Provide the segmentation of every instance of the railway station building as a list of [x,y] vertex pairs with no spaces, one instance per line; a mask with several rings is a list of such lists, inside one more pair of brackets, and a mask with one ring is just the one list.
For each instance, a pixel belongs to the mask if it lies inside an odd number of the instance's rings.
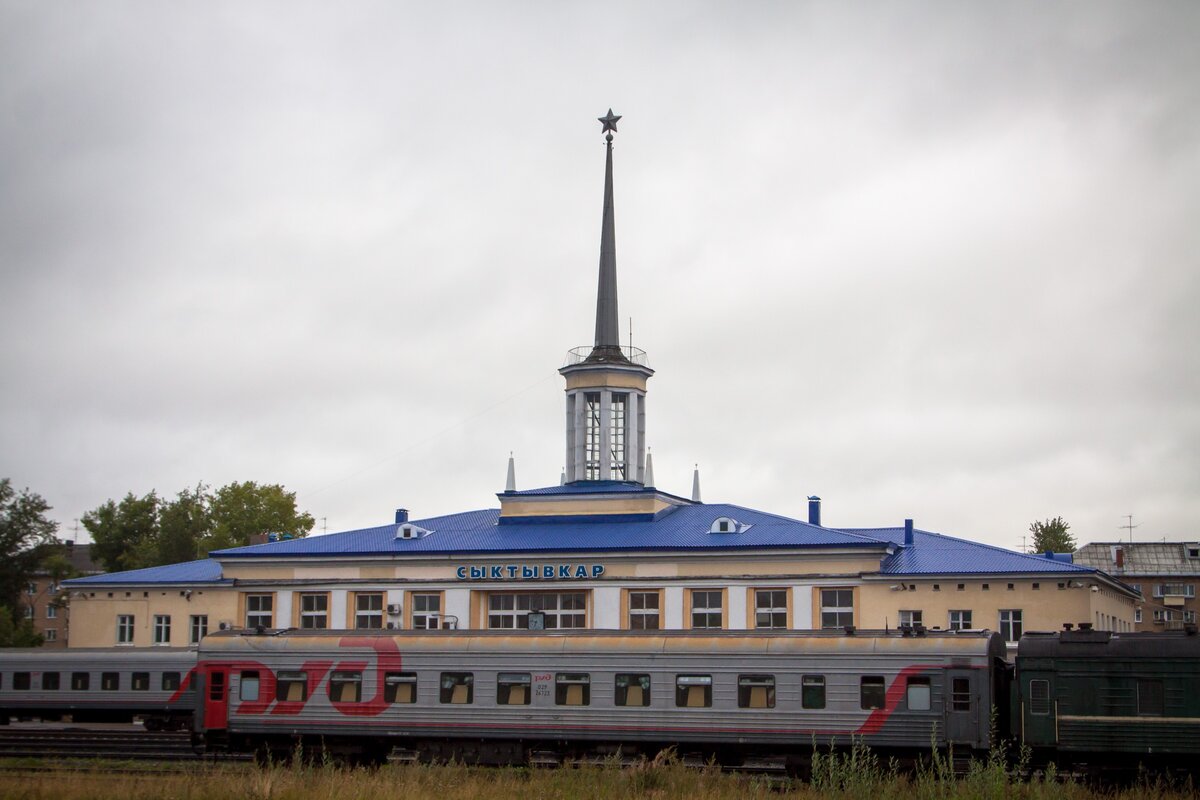
[[217,628],[398,629],[828,629],[865,628],[994,629],[1013,642],[1024,632],[1082,622],[1112,631],[1132,631],[1137,591],[1098,567],[1072,563],[1070,556],[1025,554],[921,529],[908,519],[880,529],[824,526],[820,498],[809,497],[807,519],[795,519],[730,503],[704,503],[696,486],[688,497],[658,488],[646,447],[649,383],[654,374],[644,351],[618,343],[612,136],[612,113],[604,121],[607,144],[594,344],[571,350],[559,371],[565,382],[565,471],[561,485],[518,490],[510,461],[507,484],[491,507],[429,518],[398,508],[375,527],[216,551],[200,561],[66,580],[71,612],[70,647],[190,646]]

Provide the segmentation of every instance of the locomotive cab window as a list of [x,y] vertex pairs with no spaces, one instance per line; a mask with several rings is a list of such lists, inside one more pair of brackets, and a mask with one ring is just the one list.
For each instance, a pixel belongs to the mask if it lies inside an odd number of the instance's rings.
[[101,675],[101,689],[107,691],[115,691],[119,690],[119,672],[103,672]]
[[910,677],[907,681],[906,703],[909,711],[927,711],[931,709],[931,683],[929,678],[923,677]]
[[771,675],[738,675],[738,707],[743,708],[775,708],[775,677]]
[[473,704],[473,673],[443,672],[440,678],[440,688],[439,701],[444,704]]
[[90,684],[90,674],[86,672],[73,672],[71,678],[71,689],[78,691],[85,691],[89,690]]
[[240,684],[239,695],[241,700],[246,701],[258,701],[260,697],[260,678],[259,673],[256,669],[255,671],[242,671],[240,678]]
[[556,705],[583,706],[590,704],[590,675],[583,673],[557,673],[555,677],[556,695]]
[[416,702],[416,691],[417,675],[413,672],[390,672],[385,674],[385,703],[396,703],[411,704]]
[[712,679],[710,675],[678,675],[676,681],[676,707],[712,707]]
[[860,680],[860,708],[865,709],[881,709],[885,707],[885,682],[883,676],[863,676]]
[[31,672],[13,672],[12,686],[14,690],[29,690],[31,687]]
[[60,689],[60,674],[57,672],[45,672],[42,676],[42,691],[56,691]]
[[633,674],[624,673],[615,675],[614,706],[630,706],[641,707],[650,706],[651,679],[649,674]]
[[282,702],[301,702],[307,700],[307,673],[302,671],[280,671],[276,678],[276,700]]
[[131,689],[135,691],[148,691],[150,686],[150,674],[147,672],[133,672],[131,680]]
[[529,673],[498,673],[497,678],[497,688],[496,701],[498,705],[528,705],[530,701],[530,695],[531,677]]
[[175,691],[179,689],[181,682],[181,676],[179,672],[163,672],[161,678],[161,689],[164,691]]
[[824,709],[826,705],[826,686],[825,677],[820,675],[803,675],[801,685],[802,709]]
[[361,698],[362,676],[361,671],[335,671],[330,678],[328,685],[329,698],[333,702],[359,702]]

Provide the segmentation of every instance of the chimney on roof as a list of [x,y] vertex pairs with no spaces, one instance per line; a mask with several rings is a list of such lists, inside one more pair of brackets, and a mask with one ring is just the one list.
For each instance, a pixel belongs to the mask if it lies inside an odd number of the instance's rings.
[[400,524],[408,522],[409,518],[409,510],[404,508],[397,508],[395,514],[395,520],[396,524]]
[[1115,546],[1114,551],[1115,565],[1116,569],[1123,569],[1124,565],[1124,554],[1122,546]]
[[810,525],[821,526],[821,500],[819,496],[808,496],[808,521]]
[[1043,555],[1043,557],[1049,560],[1054,560],[1054,555],[1053,551],[1047,550]]
[[904,546],[913,546],[914,542],[914,524],[912,519],[906,519],[904,526]]

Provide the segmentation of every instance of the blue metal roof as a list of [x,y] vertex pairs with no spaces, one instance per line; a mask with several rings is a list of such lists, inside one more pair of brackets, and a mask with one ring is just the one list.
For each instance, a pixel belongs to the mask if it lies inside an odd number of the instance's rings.
[[[339,533],[216,551],[209,555],[224,559],[249,557],[374,556],[390,554],[488,554],[546,552],[682,551],[775,548],[842,547],[880,549],[885,543],[875,538],[812,525],[793,519],[728,504],[674,506],[648,520],[597,523],[571,520],[552,523],[524,522],[498,525],[499,511],[494,508],[413,521],[413,525],[433,531],[429,536],[413,539],[395,539],[396,524]],[[708,533],[715,519],[728,516],[749,527],[741,533]]]
[[[1096,571],[1042,555],[1032,555],[921,530],[914,530],[914,544],[900,549],[884,561],[880,572],[885,575],[974,574],[1017,574],[1026,573],[1089,574]],[[842,529],[844,531],[898,544],[904,543],[904,528]]]
[[233,582],[222,578],[222,571],[219,563],[211,558],[181,563],[77,578],[63,581],[63,585],[70,588],[104,585],[137,584],[184,584],[205,583],[216,584]]

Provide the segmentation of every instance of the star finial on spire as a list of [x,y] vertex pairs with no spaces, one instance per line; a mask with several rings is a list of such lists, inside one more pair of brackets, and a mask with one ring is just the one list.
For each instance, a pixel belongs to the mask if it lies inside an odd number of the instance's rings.
[[605,117],[596,118],[603,124],[602,134],[610,131],[617,132],[617,123],[622,117],[618,115],[614,115],[611,107]]

